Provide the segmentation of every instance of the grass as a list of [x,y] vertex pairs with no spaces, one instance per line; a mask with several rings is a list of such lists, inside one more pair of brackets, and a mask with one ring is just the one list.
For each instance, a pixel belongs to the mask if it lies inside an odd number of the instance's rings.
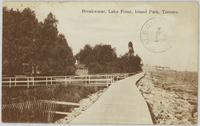
[[76,103],[80,101],[81,99],[85,98],[90,94],[92,94],[99,90],[103,89],[103,87],[92,87],[76,86],[72,86],[58,85],[60,86],[44,87],[35,87],[29,88],[29,89],[25,87],[23,88],[3,88],[2,91],[2,102],[4,106],[6,106],[2,111],[2,121],[5,122],[53,122],[62,117],[64,116],[54,115],[50,115],[51,117],[46,113],[44,111],[52,110],[63,111],[69,112],[71,109],[70,105],[69,107],[58,105],[43,104],[37,101],[40,100],[54,100],[59,101],[76,102]]

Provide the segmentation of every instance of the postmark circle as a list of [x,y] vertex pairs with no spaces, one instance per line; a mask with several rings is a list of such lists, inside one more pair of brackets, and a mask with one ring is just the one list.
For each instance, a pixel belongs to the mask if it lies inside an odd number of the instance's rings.
[[164,52],[171,48],[170,40],[171,34],[171,27],[169,22],[164,18],[158,17],[154,17],[156,18],[151,18],[144,23],[141,29],[140,34],[140,39],[143,44],[148,50],[152,52],[159,53]]

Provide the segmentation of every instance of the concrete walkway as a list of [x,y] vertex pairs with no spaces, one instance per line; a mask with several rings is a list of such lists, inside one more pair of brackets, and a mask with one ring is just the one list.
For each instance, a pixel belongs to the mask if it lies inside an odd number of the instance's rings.
[[144,74],[145,73],[142,73],[135,75],[122,80],[118,81],[111,85],[99,99],[89,108],[69,123],[73,124],[153,124],[151,118],[149,110],[147,105],[139,90],[138,89],[135,84]]

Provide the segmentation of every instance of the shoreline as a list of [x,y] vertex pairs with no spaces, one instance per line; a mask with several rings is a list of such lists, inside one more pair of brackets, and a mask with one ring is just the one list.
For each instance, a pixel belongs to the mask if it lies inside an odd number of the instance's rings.
[[[175,87],[169,88],[164,88],[164,86],[159,86],[155,84],[155,78],[157,82],[164,78],[157,79],[155,76],[152,76],[152,73],[147,72],[146,76],[141,80],[137,83],[137,86],[143,96],[149,107],[149,108],[154,124],[197,124],[197,115],[198,117],[197,110],[197,104],[192,104],[190,103],[190,99],[186,99],[183,97],[187,94],[186,90],[181,93],[186,94],[181,97],[178,91],[172,89],[177,86],[178,83],[174,83]],[[167,85],[167,83],[164,84]]]

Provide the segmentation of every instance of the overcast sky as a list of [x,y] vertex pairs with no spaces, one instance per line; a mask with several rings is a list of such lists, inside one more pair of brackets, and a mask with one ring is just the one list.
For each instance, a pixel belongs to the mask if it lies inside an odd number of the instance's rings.
[[[115,48],[118,55],[122,55],[128,51],[128,42],[131,41],[133,42],[135,53],[139,55],[143,60],[143,64],[155,65],[168,66],[174,69],[183,70],[193,70],[197,71],[198,51],[198,23],[197,8],[198,4],[184,3],[150,3],[146,4],[137,2],[133,3],[127,2],[121,3],[117,2],[113,3],[105,2],[98,3],[92,2],[93,3],[65,2],[53,2],[21,3],[12,2],[8,3],[4,3],[4,6],[11,8],[23,10],[21,9],[28,7],[35,11],[37,17],[39,21],[43,21],[46,17],[50,11],[55,15],[59,22],[58,25],[58,29],[60,33],[64,34],[69,44],[73,50],[74,54],[78,53],[81,48],[83,48],[85,44],[89,44],[93,45],[101,43],[106,44],[111,44]],[[155,53],[145,47],[140,38],[140,32],[142,27],[144,23],[152,17],[160,17],[165,18],[170,25],[169,31],[170,37],[166,39],[168,44],[172,47],[161,53]],[[158,10],[160,13],[163,10],[170,10],[177,11],[178,14],[112,14],[91,14],[81,13],[82,9],[105,10],[113,9],[118,10],[133,10],[137,9],[142,10]]]

